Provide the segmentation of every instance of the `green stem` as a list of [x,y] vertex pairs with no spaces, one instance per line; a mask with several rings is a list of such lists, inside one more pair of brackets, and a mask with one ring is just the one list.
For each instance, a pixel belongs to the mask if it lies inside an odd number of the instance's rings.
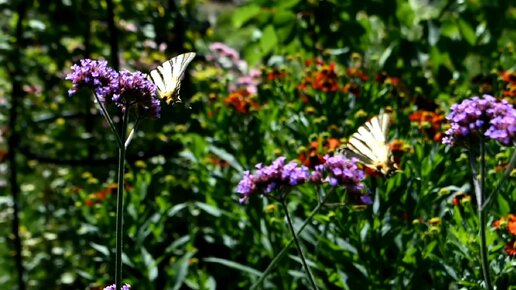
[[104,104],[99,98],[95,92],[93,92],[94,95],[96,100],[99,105],[102,114],[107,121],[112,131],[115,136],[119,148],[123,146],[123,142],[122,140],[126,137],[121,137],[117,130],[115,125],[110,116]]
[[139,116],[136,120],[136,121],[132,130],[130,131],[129,135],[126,140],[124,145],[125,149],[127,149],[134,136],[136,130],[140,122],[140,118]]
[[[293,237],[278,254],[274,258],[265,270],[260,277],[250,288],[250,290],[254,289],[260,285],[276,265],[286,254],[288,250],[294,242]],[[331,192],[325,196],[323,200],[321,200],[306,219],[298,230],[296,234],[299,235],[323,206],[330,195]]]
[[482,205],[484,204],[485,176],[486,176],[485,171],[486,168],[485,163],[485,146],[483,138],[480,141],[480,155],[481,159],[480,166],[480,175],[477,169],[476,162],[476,154],[470,149],[470,163],[472,170],[473,176],[473,180],[478,207],[478,212],[480,231],[479,233],[480,237],[480,245],[481,263],[483,275],[485,283],[485,289],[492,290],[492,286],[490,276],[488,256],[488,251],[486,239],[486,217],[485,212]]
[[293,225],[288,209],[285,199],[282,199],[282,204],[285,211],[285,215],[286,215],[289,228],[293,237],[294,242],[301,259],[302,263],[311,284],[314,290],[318,290],[314,280],[313,275],[309,267],[306,262],[302,249],[299,242],[298,237],[294,229]]
[[[126,150],[125,146],[123,142],[121,142],[119,148],[118,178],[117,195],[116,222],[116,248],[115,271],[115,280],[116,290],[120,290],[122,286],[122,263],[123,241],[123,204],[125,159]],[[120,135],[122,140],[126,139],[125,138],[127,127],[129,113],[127,109],[123,112],[123,121],[121,130]]]

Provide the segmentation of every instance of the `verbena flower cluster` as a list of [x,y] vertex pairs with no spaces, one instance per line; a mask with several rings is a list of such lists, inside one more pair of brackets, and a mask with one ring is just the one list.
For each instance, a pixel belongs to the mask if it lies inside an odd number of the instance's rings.
[[113,103],[124,110],[127,109],[134,109],[138,115],[144,117],[159,118],[161,107],[159,99],[156,98],[156,87],[152,82],[147,79],[146,75],[140,72],[130,72],[125,70],[118,72],[107,66],[107,61],[101,60],[82,59],[80,63],[72,66],[72,72],[67,75],[66,79],[72,81],[72,88],[69,92],[69,95],[74,95],[80,88],[88,88],[94,91],[101,102],[108,103]]
[[[294,161],[286,163],[286,157],[280,157],[273,161],[271,165],[265,166],[261,163],[256,165],[256,172],[252,175],[250,171],[245,171],[242,178],[237,187],[237,192],[241,194],[240,202],[244,204],[252,195],[259,194],[268,194],[275,190],[279,190],[286,191],[298,185],[306,183],[319,184],[326,183],[332,186],[342,186],[352,193],[359,193],[364,187],[362,182],[365,177],[365,173],[357,166],[355,158],[349,159],[342,156],[325,156],[322,164],[315,166],[314,170],[310,171],[308,167],[301,165]],[[368,196],[364,195],[359,198],[363,204],[370,204],[371,200]]]
[[465,100],[458,104],[454,104],[451,108],[451,112],[446,118],[451,122],[451,127],[445,132],[445,136],[442,141],[445,144],[454,145],[459,142],[462,143],[467,143],[472,140],[471,137],[482,135],[506,145],[514,144],[516,141],[516,111],[512,105],[505,100],[498,100],[492,96],[484,94],[482,98],[476,96]]
[[[104,290],[116,290],[116,285],[114,284],[109,286],[108,286],[103,289]],[[131,286],[127,284],[123,285],[122,285],[121,289],[124,290],[130,290],[131,288]]]

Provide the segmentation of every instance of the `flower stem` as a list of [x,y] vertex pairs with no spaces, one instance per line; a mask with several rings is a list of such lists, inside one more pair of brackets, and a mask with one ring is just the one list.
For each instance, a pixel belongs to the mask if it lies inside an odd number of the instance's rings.
[[293,237],[293,239],[301,259],[304,268],[311,284],[314,290],[318,290],[318,288],[315,283],[312,272],[311,271],[307,263],[300,245],[298,237],[294,229],[293,225],[288,209],[285,199],[282,199],[282,204],[285,211],[285,214],[287,218],[289,228]]
[[480,141],[480,155],[481,159],[480,164],[480,172],[478,172],[476,162],[476,154],[470,149],[470,163],[473,175],[473,180],[478,207],[478,212],[480,231],[479,233],[480,237],[480,245],[481,263],[483,275],[485,283],[485,289],[492,290],[492,286],[491,281],[489,268],[488,253],[486,238],[486,217],[484,209],[482,205],[484,204],[485,176],[486,176],[485,171],[486,168],[485,163],[485,142],[482,137]]
[[[124,182],[125,156],[126,152],[126,148],[123,142],[119,145],[119,152],[118,175],[117,198],[116,221],[116,248],[115,271],[115,280],[116,290],[120,290],[122,286],[122,263],[123,241],[123,204]],[[128,117],[129,113],[127,109],[123,113],[123,121],[121,131],[119,136],[121,136],[121,140],[125,139],[128,121]]]
[[124,144],[122,140],[124,140],[125,136],[121,137],[117,130],[115,125],[108,112],[102,101],[99,98],[95,92],[93,92],[93,93],[98,104],[101,110],[102,115],[103,115],[108,122],[109,125],[117,141],[119,148]]
[[[274,258],[260,277],[249,289],[252,290],[259,286],[280,260],[284,257],[288,250],[294,242],[294,238],[292,238],[278,254]],[[296,234],[299,235],[313,218],[319,211],[325,203],[333,191],[327,194],[324,198],[320,199],[318,204],[312,211],[305,221],[303,223],[298,230]]]

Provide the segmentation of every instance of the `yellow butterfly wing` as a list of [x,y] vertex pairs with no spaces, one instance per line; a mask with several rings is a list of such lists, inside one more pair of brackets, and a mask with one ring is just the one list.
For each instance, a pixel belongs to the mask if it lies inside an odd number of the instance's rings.
[[387,142],[388,130],[390,119],[389,113],[382,113],[374,117],[362,126],[350,137],[346,148],[351,156],[357,158],[363,164],[368,167],[385,175],[389,175],[393,171],[397,170],[397,167],[393,160],[391,151]]
[[181,80],[188,65],[194,58],[196,54],[192,52],[179,55],[165,62],[160,66],[150,71],[149,79],[157,86],[159,98],[166,100],[167,104],[178,102],[182,102],[179,95],[180,90]]

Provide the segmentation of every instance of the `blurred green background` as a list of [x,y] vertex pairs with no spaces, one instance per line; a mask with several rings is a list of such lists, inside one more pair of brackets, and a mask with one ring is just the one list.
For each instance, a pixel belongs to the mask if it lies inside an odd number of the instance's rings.
[[[450,149],[436,141],[446,126],[443,117],[453,103],[470,96],[488,93],[514,102],[516,83],[515,65],[516,7],[512,1],[376,0],[360,1],[330,0],[236,1],[17,0],[0,2],[0,133],[0,289],[17,289],[99,289],[113,282],[117,146],[88,91],[68,98],[71,82],[63,80],[73,64],[84,58],[106,59],[113,68],[146,71],[181,52],[194,51],[198,54],[183,81],[181,94],[185,104],[163,107],[161,119],[143,121],[128,151],[125,221],[124,280],[137,289],[249,289],[290,238],[283,214],[272,200],[258,197],[241,206],[235,188],[244,171],[281,156],[306,162],[308,152],[322,155],[332,150],[329,140],[342,144],[361,124],[387,106],[395,112],[390,138],[399,140],[402,172],[388,179],[371,176],[366,179],[375,203],[368,208],[344,207],[322,209],[301,235],[307,256],[321,289],[481,289],[482,278],[477,238],[478,227],[467,159],[460,149]],[[492,277],[499,290],[516,285],[515,262],[504,250],[507,237],[488,232]],[[307,289],[304,272],[293,247],[260,287],[264,289]],[[317,189],[304,185],[290,195],[289,206],[298,227],[317,203]],[[494,143],[488,145],[488,187],[493,189],[514,150]],[[490,223],[515,209],[516,189],[513,176],[487,209]],[[234,60],[223,58],[211,46],[220,41],[240,54]],[[435,119],[423,120],[412,114],[424,110],[435,115]],[[251,87],[243,80],[254,73]]]

